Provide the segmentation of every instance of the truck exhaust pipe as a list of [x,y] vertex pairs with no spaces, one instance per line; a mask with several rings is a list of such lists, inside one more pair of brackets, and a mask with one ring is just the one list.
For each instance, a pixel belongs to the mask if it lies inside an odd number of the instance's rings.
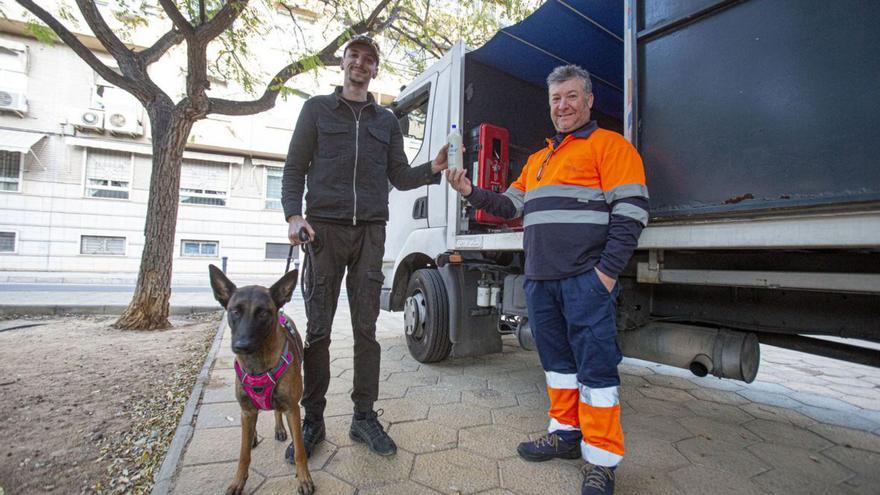
[[627,356],[690,370],[694,374],[701,377],[711,374],[720,378],[731,378],[750,383],[755,379],[760,361],[760,351],[758,339],[755,334],[721,329],[715,329],[678,324],[657,322],[650,324],[639,330],[621,332],[617,338],[623,354]]

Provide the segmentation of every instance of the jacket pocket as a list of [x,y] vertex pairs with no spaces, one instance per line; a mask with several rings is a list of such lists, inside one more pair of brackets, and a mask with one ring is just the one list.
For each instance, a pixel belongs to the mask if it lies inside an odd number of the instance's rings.
[[349,135],[350,131],[349,126],[346,124],[327,122],[319,122],[317,126],[318,135],[317,138],[318,145],[317,150],[317,157],[327,159],[332,159],[345,154],[346,147],[351,147]]
[[366,149],[371,160],[384,165],[387,160],[387,152],[390,141],[390,133],[389,129],[376,125],[368,125],[367,130]]

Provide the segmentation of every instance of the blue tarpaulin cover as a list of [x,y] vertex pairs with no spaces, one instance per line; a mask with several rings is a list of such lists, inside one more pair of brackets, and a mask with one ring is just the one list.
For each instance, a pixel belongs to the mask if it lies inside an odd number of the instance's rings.
[[594,109],[621,120],[623,115],[624,9],[622,0],[549,0],[528,17],[519,23],[503,29],[482,47],[468,54],[472,59],[523,80],[542,87],[546,86],[546,77],[555,67],[569,63],[580,65],[591,73],[595,98]]

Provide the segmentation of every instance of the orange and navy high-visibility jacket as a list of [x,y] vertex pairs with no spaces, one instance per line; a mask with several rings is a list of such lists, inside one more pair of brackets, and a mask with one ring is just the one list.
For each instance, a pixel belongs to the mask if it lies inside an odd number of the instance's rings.
[[534,280],[547,280],[569,278],[596,267],[607,275],[617,279],[637,246],[639,235],[648,222],[648,195],[642,161],[636,149],[618,133],[598,128],[594,120],[571,134],[548,139],[548,146],[530,156],[519,178],[502,194],[476,188],[466,198],[473,206],[505,219],[523,216],[524,232],[525,277]]

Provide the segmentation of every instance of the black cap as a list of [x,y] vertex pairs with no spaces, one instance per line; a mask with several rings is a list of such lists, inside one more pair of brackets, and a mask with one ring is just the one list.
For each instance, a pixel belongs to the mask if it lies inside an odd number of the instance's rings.
[[355,44],[359,44],[367,46],[372,52],[378,62],[380,58],[380,53],[378,45],[372,38],[366,35],[356,35],[351,38],[348,41],[345,45],[343,52],[343,54],[347,51],[350,46]]

